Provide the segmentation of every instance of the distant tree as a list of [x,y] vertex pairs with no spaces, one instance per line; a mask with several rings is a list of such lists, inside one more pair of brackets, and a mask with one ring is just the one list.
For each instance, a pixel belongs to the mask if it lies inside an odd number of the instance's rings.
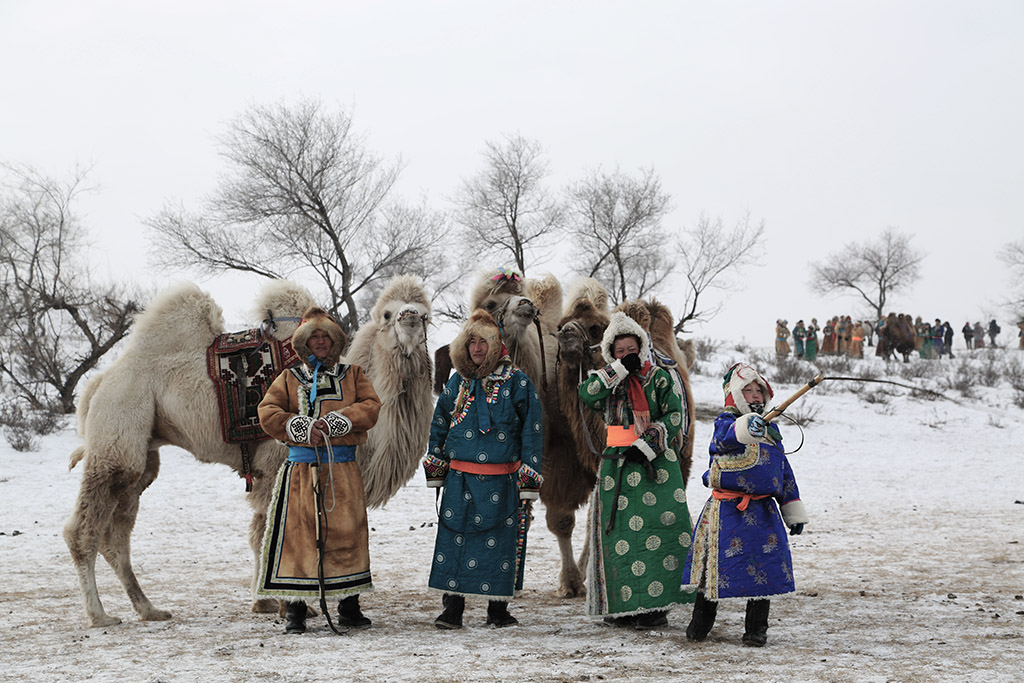
[[811,263],[812,273],[810,285],[815,291],[824,293],[852,289],[875,313],[877,319],[884,317],[889,296],[915,283],[919,275],[919,265],[924,255],[910,246],[911,238],[890,227],[876,240],[871,242],[847,244],[841,251],[832,254],[822,263]]
[[0,382],[6,391],[36,410],[64,413],[74,412],[78,383],[127,333],[141,304],[120,287],[93,283],[84,258],[85,235],[73,211],[74,200],[82,191],[87,173],[78,171],[66,182],[57,181],[25,166],[2,165],[7,176],[0,197]]
[[550,173],[539,142],[517,134],[505,137],[501,142],[485,142],[483,168],[470,178],[464,180],[454,196],[457,211],[454,218],[462,225],[462,245],[477,260],[484,258],[495,259],[501,264],[514,264],[520,273],[525,273],[528,266],[543,262],[548,256],[542,249],[554,241],[554,234],[561,224],[563,209],[558,200],[549,193],[543,183]]
[[689,287],[685,294],[682,314],[678,316],[675,328],[677,334],[682,333],[688,322],[705,322],[715,316],[721,308],[722,304],[707,308],[698,308],[700,297],[710,289],[729,290],[733,285],[730,277],[738,274],[744,267],[756,263],[764,243],[765,224],[763,220],[756,225],[751,225],[749,212],[730,230],[725,229],[721,218],[713,220],[701,213],[696,225],[679,236],[676,243],[677,262],[676,269],[682,271],[687,280]]
[[662,190],[660,181],[652,169],[642,170],[636,178],[617,171],[608,174],[599,169],[590,172],[581,180],[568,187],[568,216],[567,229],[575,249],[575,270],[582,275],[596,278],[605,284],[614,302],[647,296],[662,283],[671,270],[671,261],[666,256],[668,244],[661,222],[670,209],[670,195]]
[[1006,302],[1007,306],[1018,321],[1024,321],[1024,240],[1006,244],[998,256],[1011,269],[1011,293]]
[[169,205],[146,221],[156,234],[153,255],[158,264],[172,269],[195,268],[204,273],[239,271],[274,278],[306,273],[317,279],[327,291],[329,309],[347,331],[356,329],[372,295],[392,276],[403,272],[419,275],[432,283],[445,269],[447,261],[443,241],[445,218],[422,204],[411,206],[391,197],[402,167],[400,163],[388,164],[368,151],[363,140],[353,132],[351,118],[344,112],[328,114],[317,101],[305,100],[296,105],[254,106],[231,122],[220,141],[220,152],[230,169],[200,213],[190,213],[182,207]]

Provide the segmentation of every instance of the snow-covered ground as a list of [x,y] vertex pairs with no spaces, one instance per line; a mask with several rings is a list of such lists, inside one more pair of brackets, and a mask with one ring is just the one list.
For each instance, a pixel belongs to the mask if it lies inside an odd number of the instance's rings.
[[[76,496],[83,468],[67,471],[68,455],[79,442],[73,426],[43,439],[39,452],[19,453],[0,442],[0,680],[188,681],[280,680],[461,681],[727,680],[746,681],[1019,681],[1024,665],[1024,411],[1012,405],[1013,390],[1005,381],[966,400],[942,387],[940,378],[900,379],[900,365],[870,360],[886,377],[943,391],[961,403],[910,396],[911,392],[886,385],[864,385],[858,394],[840,382],[827,382],[807,395],[791,412],[817,413],[805,430],[806,444],[791,459],[811,521],[803,535],[791,539],[798,592],[773,601],[767,648],[742,647],[742,603],[724,603],[709,640],[698,645],[685,641],[689,609],[672,613],[668,627],[651,633],[617,629],[586,619],[582,599],[560,600],[553,595],[558,569],[557,549],[539,508],[530,539],[524,594],[511,605],[521,625],[497,631],[484,626],[484,605],[469,603],[463,631],[438,631],[431,625],[441,602],[425,588],[434,533],[434,497],[418,475],[384,509],[371,512],[371,552],[376,590],[362,601],[374,628],[338,638],[318,616],[304,636],[285,636],[277,616],[250,613],[249,583],[253,562],[245,537],[250,516],[240,480],[224,466],[201,464],[182,450],[164,449],[160,476],[144,495],[133,539],[134,567],[151,601],[175,615],[167,622],[139,622],[114,575],[101,560],[96,569],[106,611],[125,620],[120,626],[88,629],[76,578],[61,532]],[[722,405],[721,373],[740,353],[724,346],[692,379],[696,401],[707,411]],[[710,421],[699,421],[694,472],[688,487],[689,512],[696,517],[707,495],[699,479],[705,467]],[[781,400],[800,386],[775,382],[770,368],[763,368]],[[800,442],[796,427],[781,426],[790,450]],[[992,350],[1001,363],[1024,352]],[[578,549],[583,542],[581,510],[575,539]]]

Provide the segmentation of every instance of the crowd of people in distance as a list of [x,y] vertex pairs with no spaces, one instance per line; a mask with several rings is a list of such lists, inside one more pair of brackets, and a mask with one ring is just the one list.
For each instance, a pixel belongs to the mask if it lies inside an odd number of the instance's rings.
[[[882,355],[882,345],[875,346],[875,341],[887,323],[886,317],[875,321],[860,319],[855,321],[848,315],[837,315],[826,321],[821,327],[815,317],[806,325],[801,318],[790,331],[787,319],[777,319],[775,347],[777,356],[788,356],[791,352],[798,358],[814,361],[818,355],[843,355],[863,359],[865,346],[876,348],[876,355]],[[955,333],[951,323],[937,318],[931,323],[918,316],[912,321],[908,314],[900,314],[896,319],[907,324],[912,329],[914,337],[914,349],[922,359],[938,359],[944,356],[954,359],[953,348]],[[999,347],[996,340],[1002,329],[993,318],[986,327],[979,321],[973,324],[966,322],[961,330],[968,350],[986,348],[986,333],[989,338],[988,345],[994,348]],[[1019,348],[1024,349],[1024,320],[1016,324],[1019,329]]]

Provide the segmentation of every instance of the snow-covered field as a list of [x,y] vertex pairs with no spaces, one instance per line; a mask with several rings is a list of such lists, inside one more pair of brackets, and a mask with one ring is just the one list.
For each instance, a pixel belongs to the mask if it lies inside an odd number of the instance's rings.
[[[773,601],[767,648],[742,647],[742,603],[724,603],[709,640],[698,645],[685,641],[689,609],[671,614],[669,627],[651,633],[617,629],[586,619],[582,599],[562,600],[553,595],[558,569],[557,550],[539,509],[530,539],[525,592],[511,606],[521,625],[497,631],[484,626],[484,604],[468,604],[464,630],[444,633],[431,626],[441,601],[425,588],[434,533],[434,497],[418,475],[385,509],[371,512],[371,552],[376,590],[361,601],[375,627],[352,635],[334,636],[320,617],[311,618],[309,634],[285,637],[277,616],[250,613],[249,581],[253,562],[245,537],[250,516],[240,479],[223,466],[201,464],[182,450],[164,449],[160,476],[144,495],[133,539],[134,567],[151,601],[175,615],[167,622],[139,622],[114,575],[101,560],[96,569],[106,611],[125,620],[116,627],[88,629],[74,570],[61,531],[77,494],[82,468],[67,472],[68,455],[79,442],[73,426],[43,439],[39,452],[19,453],[0,442],[0,680],[190,681],[280,680],[455,681],[732,680],[741,681],[1020,681],[1024,673],[1024,411],[1013,406],[1010,384],[976,388],[976,398],[965,401],[934,378],[915,380],[961,402],[919,398],[892,386],[868,385],[858,394],[838,382],[825,382],[791,410],[815,413],[802,450],[790,456],[811,521],[803,535],[791,539],[798,592]],[[721,372],[730,362],[746,358],[725,347],[694,376],[695,400],[707,411],[722,405]],[[705,467],[710,421],[699,421],[694,472],[688,487],[689,512],[696,517],[707,495],[699,478]],[[776,383],[770,368],[763,368],[781,400],[800,386]],[[781,425],[790,451],[800,442],[796,427]],[[1023,351],[997,349],[1000,360],[1024,359]],[[891,364],[885,376],[907,383],[895,375],[901,364]],[[581,510],[576,533],[577,549],[583,542]]]

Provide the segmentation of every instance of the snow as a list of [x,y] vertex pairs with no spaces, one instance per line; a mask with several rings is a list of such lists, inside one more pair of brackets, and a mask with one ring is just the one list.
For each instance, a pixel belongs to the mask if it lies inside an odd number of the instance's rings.
[[[332,634],[321,617],[310,617],[308,634],[288,637],[278,616],[250,613],[249,581],[254,563],[245,538],[250,517],[240,478],[223,466],[202,464],[180,449],[164,448],[160,476],[143,496],[133,540],[134,565],[144,590],[156,606],[173,612],[170,622],[139,622],[112,571],[101,561],[96,564],[100,595],[108,612],[125,620],[118,626],[88,629],[75,572],[61,531],[75,501],[83,467],[67,472],[68,455],[80,443],[73,426],[43,439],[38,453],[19,453],[0,442],[0,680],[188,681],[281,680],[462,681],[731,680],[804,681],[1016,681],[1024,658],[1024,412],[1013,404],[1014,391],[1005,379],[994,388],[978,386],[970,401],[943,387],[944,374],[931,372],[907,380],[898,374],[907,367],[871,358],[854,367],[874,367],[887,378],[940,391],[958,402],[935,399],[890,386],[826,381],[789,409],[792,415],[815,413],[800,451],[790,456],[811,521],[802,536],[791,538],[798,592],[773,601],[766,648],[742,647],[742,602],[724,602],[709,640],[693,645],[683,636],[690,609],[673,612],[668,627],[650,633],[616,629],[586,618],[582,599],[563,600],[553,596],[559,565],[556,545],[537,507],[526,564],[526,590],[511,606],[521,625],[499,631],[484,626],[484,603],[469,602],[463,631],[440,631],[431,626],[441,600],[425,588],[434,534],[434,496],[418,474],[384,509],[370,512],[371,552],[376,591],[361,600],[374,628],[341,637]],[[721,404],[721,374],[730,362],[747,359],[724,344],[712,359],[700,362],[692,383],[697,404],[711,412]],[[698,421],[695,466],[687,491],[691,515],[697,516],[707,495],[699,479],[705,467],[710,420]],[[1021,361],[1024,351],[999,349],[974,352],[972,363]],[[778,383],[763,365],[780,401],[801,385]],[[797,428],[781,423],[790,450],[800,442]],[[957,362],[914,360],[950,374]],[[575,537],[577,551],[582,547],[584,510],[579,512]]]

